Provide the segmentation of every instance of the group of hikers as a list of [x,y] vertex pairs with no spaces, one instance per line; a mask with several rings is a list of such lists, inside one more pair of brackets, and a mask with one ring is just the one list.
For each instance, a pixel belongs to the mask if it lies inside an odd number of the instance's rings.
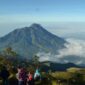
[[[35,85],[35,81],[40,80],[41,80],[41,76],[38,68],[37,67],[34,73],[33,73],[29,71],[30,72],[26,72],[25,68],[19,66],[18,68],[17,66],[16,80],[17,78],[17,85]],[[2,78],[2,85],[16,85],[14,84],[16,82],[13,82],[13,84],[10,84],[9,82],[9,78],[10,74],[6,67],[4,65],[0,73],[0,77]]]

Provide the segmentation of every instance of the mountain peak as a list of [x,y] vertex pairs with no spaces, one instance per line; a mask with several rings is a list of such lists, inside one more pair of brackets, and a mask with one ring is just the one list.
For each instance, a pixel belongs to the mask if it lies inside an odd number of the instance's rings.
[[40,24],[34,23],[29,27],[36,28],[43,28]]

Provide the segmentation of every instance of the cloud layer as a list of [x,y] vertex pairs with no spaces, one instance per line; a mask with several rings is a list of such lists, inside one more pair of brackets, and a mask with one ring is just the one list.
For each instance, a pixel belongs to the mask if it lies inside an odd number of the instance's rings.
[[54,55],[50,53],[46,53],[42,52],[43,53],[40,52],[36,55],[40,56],[40,61],[51,61],[61,63],[66,63],[71,62],[77,64],[84,64],[85,60],[85,41],[81,40],[71,39],[67,39],[65,40],[69,43],[68,44],[65,44],[66,48],[59,50],[59,54]]

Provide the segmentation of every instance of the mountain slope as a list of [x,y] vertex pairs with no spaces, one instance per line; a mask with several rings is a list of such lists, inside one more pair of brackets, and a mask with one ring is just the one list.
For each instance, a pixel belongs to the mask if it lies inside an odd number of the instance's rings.
[[57,51],[58,50],[62,48],[64,48],[64,44],[67,42],[65,40],[59,37],[52,34],[43,28],[41,25],[37,24],[33,24],[29,27],[25,27],[20,29],[17,29],[13,31],[5,36],[1,38],[0,39],[0,50],[2,50],[7,47],[12,47],[14,51],[15,51],[21,55],[25,57],[31,58],[29,57],[31,57],[37,53],[41,51],[42,53],[42,51],[47,52],[56,53]]

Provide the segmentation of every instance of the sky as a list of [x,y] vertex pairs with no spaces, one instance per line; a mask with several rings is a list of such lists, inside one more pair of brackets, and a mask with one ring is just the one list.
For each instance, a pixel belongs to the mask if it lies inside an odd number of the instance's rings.
[[45,27],[47,30],[57,35],[62,36],[66,36],[67,34],[71,35],[76,33],[80,34],[78,33],[84,34],[85,30],[85,0],[0,0],[0,36],[3,36],[8,33],[17,28],[28,26],[33,23],[38,23]]

